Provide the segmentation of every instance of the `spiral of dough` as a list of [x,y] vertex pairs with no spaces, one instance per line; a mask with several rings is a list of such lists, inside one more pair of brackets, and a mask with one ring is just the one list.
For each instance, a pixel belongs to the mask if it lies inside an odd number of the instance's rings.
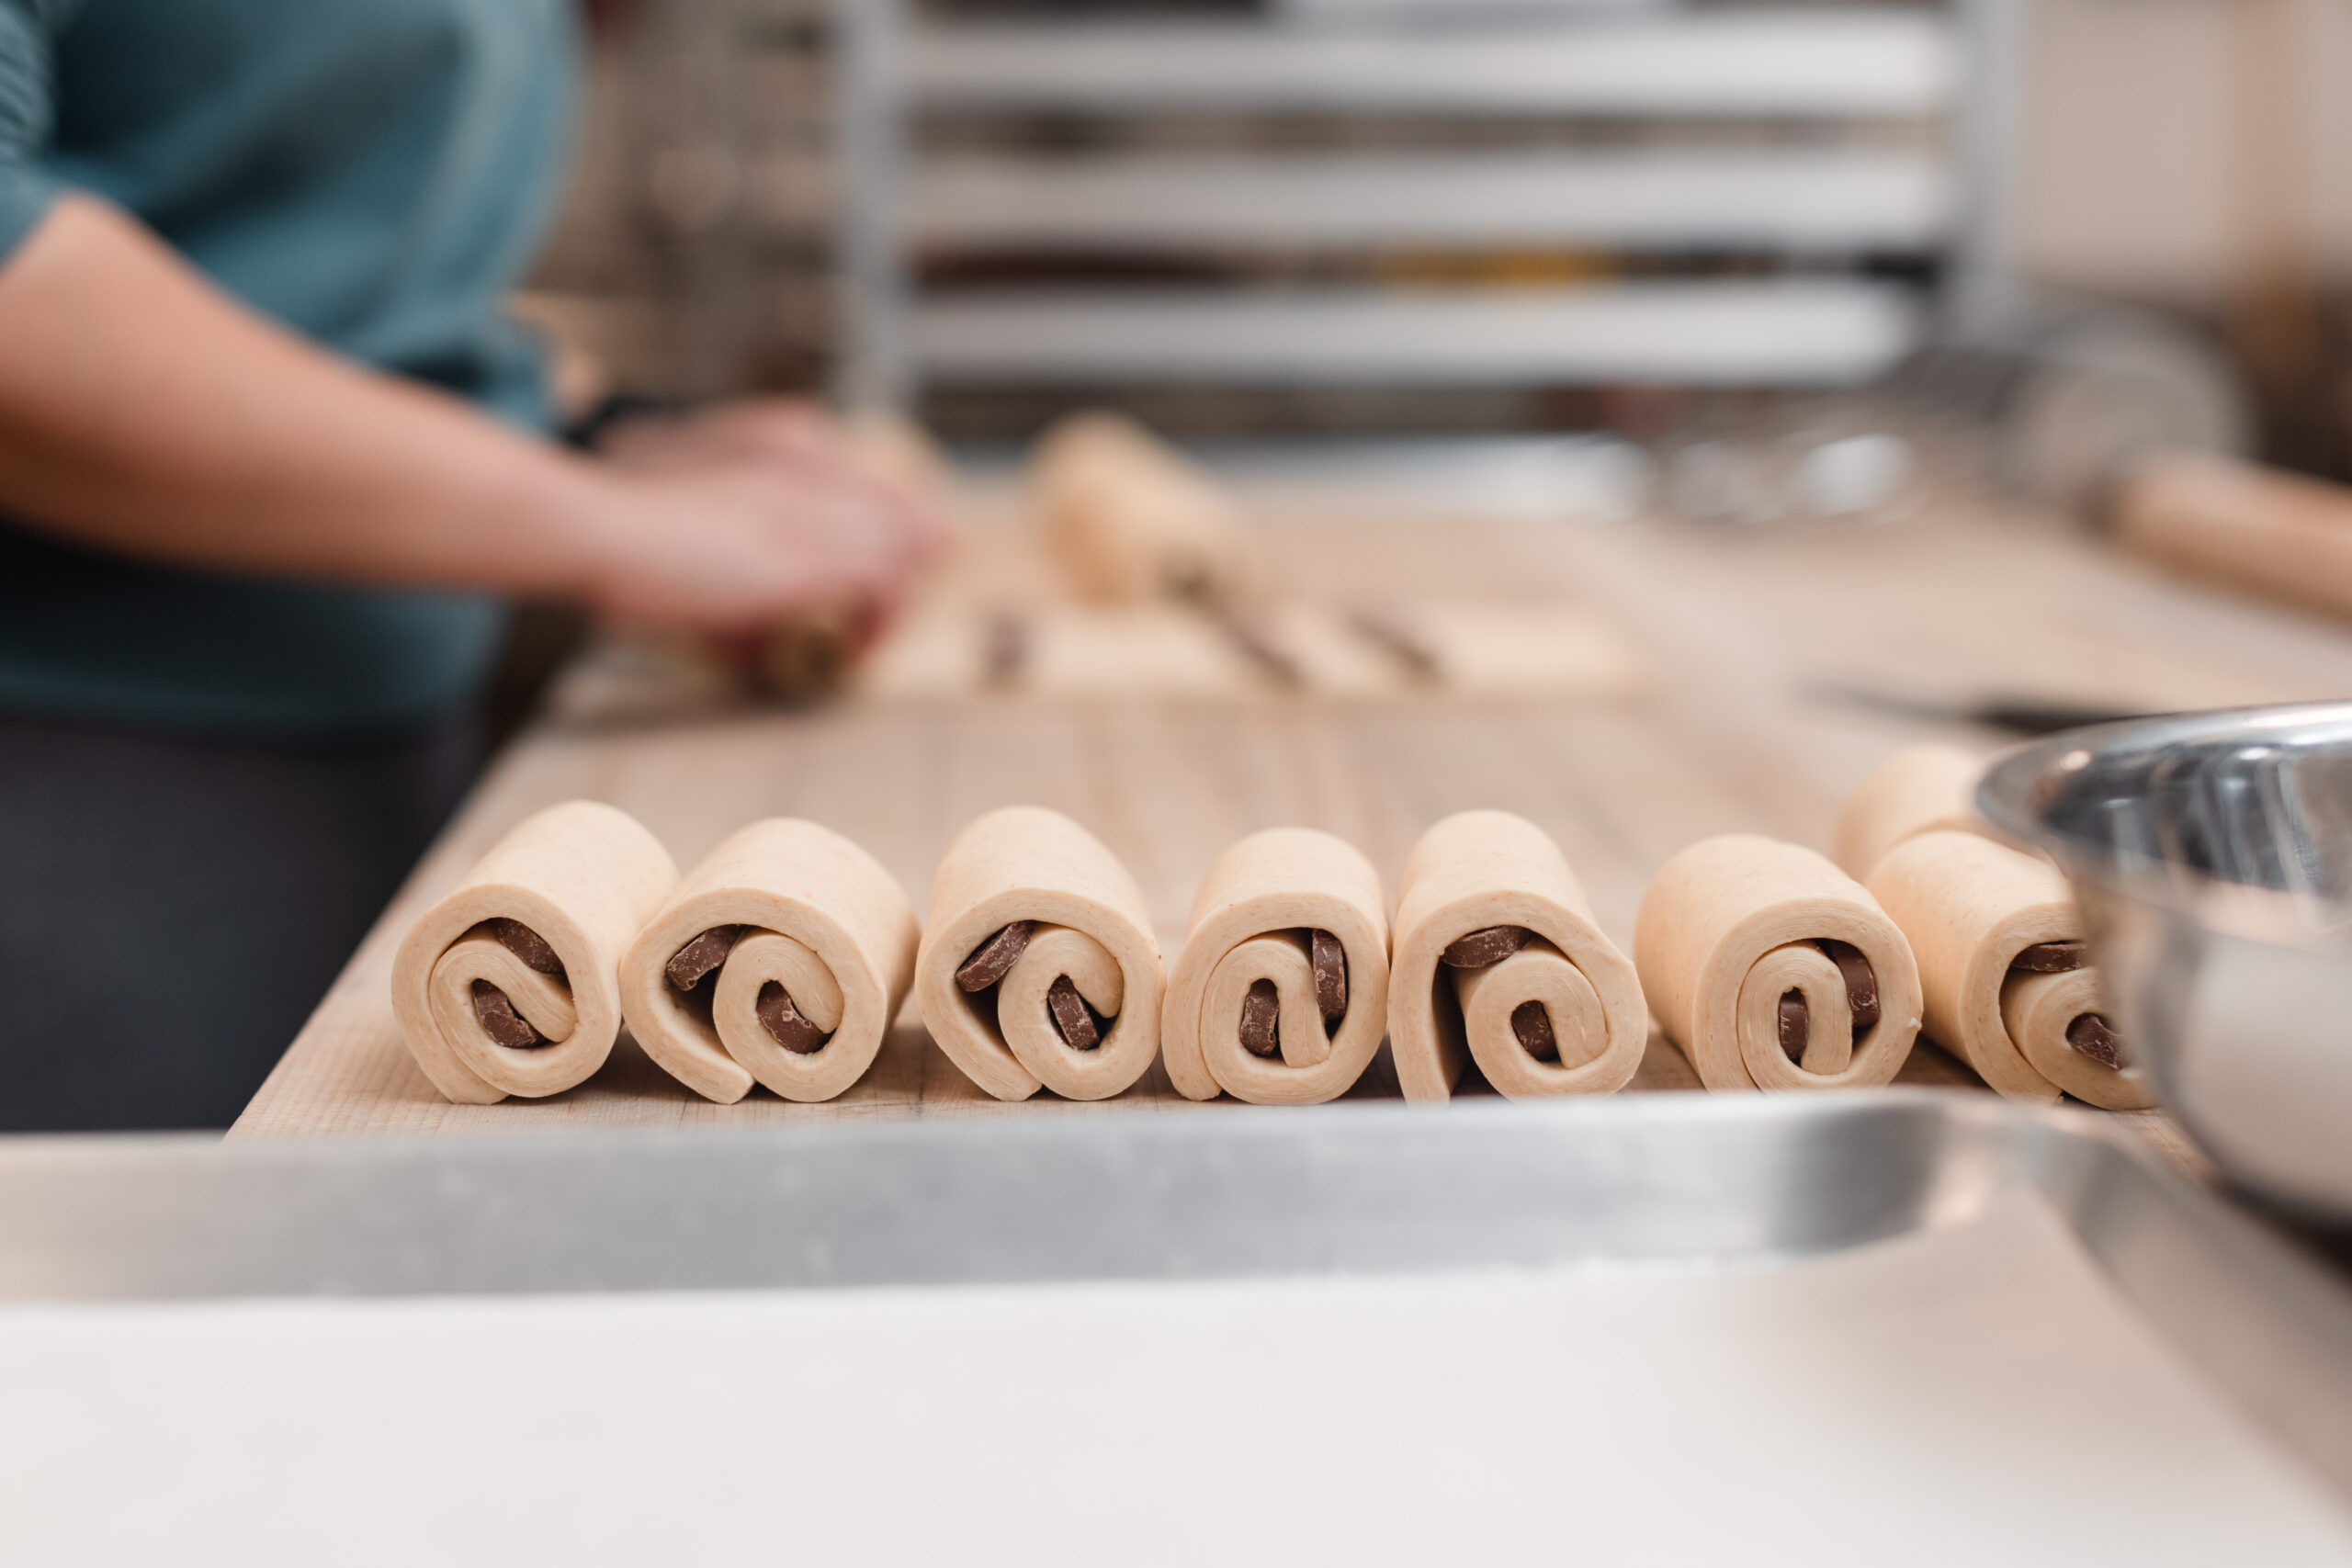
[[[788,1100],[832,1100],[856,1083],[871,1066],[910,985],[918,935],[912,906],[887,870],[861,847],[821,825],[791,818],[751,823],[727,839],[688,875],[632,945],[621,970],[621,1002],[632,1032],[653,1060],[695,1092],[718,1103],[734,1103],[757,1081]],[[774,1025],[779,995],[795,1024],[781,1037]],[[697,963],[687,951],[707,937],[712,941]],[[682,961],[693,974],[692,985],[677,984]]]
[[[1429,829],[1408,857],[1395,925],[1388,1025],[1401,1088],[1409,1100],[1448,1099],[1467,1056],[1498,1091],[1514,1098],[1614,1092],[1639,1068],[1646,1040],[1647,1012],[1635,966],[1598,928],[1582,888],[1555,842],[1535,825],[1507,812],[1485,810],[1456,814]],[[1448,963],[1447,951],[1482,932],[1501,932],[1517,948],[1485,964]],[[1541,1007],[1555,1060],[1538,1059],[1514,1022],[1531,1003]]]
[[[617,976],[623,954],[675,882],[675,866],[661,842],[626,813],[602,802],[572,801],[544,809],[515,827],[411,928],[395,953],[391,984],[393,1008],[410,1051],[433,1085],[451,1101],[489,1105],[509,1096],[545,1097],[574,1087],[597,1071],[609,1055],[622,1019]],[[508,1010],[543,1043],[526,1045],[505,1044],[488,1032],[485,1001]]]
[[[947,852],[934,878],[916,971],[915,989],[923,1021],[939,1046],[973,1082],[1001,1100],[1026,1100],[1043,1086],[1068,1099],[1091,1100],[1120,1094],[1146,1072],[1159,1051],[1165,969],[1142,895],[1131,875],[1105,846],[1070,818],[1044,807],[1016,807],[991,812],[968,824]],[[1092,1033],[1091,1043],[1073,1044],[1055,1013],[1057,983],[1066,978],[1085,1006],[1080,1033]],[[1009,933],[1010,966],[977,988],[959,983],[980,953]]]
[[2140,1109],[2154,1103],[2154,1082],[2127,1061],[2113,1066],[2071,1043],[2068,1033],[2086,1016],[2106,1024],[2097,970],[2086,961],[2056,972],[2034,973],[2018,966],[2021,954],[2082,942],[2082,921],[2063,875],[2045,862],[1971,833],[1934,829],[1905,839],[1885,852],[1867,881],[1871,893],[1907,936],[1920,969],[1926,1033],[1966,1061],[1996,1091],[2012,1098],[2046,1102],[2065,1092],[2106,1109]]
[[[1728,835],[1694,843],[1669,860],[1644,897],[1636,919],[1635,964],[1651,1008],[1709,1089],[1838,1089],[1889,1083],[1909,1055],[1921,1018],[1920,982],[1910,946],[1869,892],[1814,851],[1752,835]],[[1838,943],[1868,963],[1878,1006],[1877,1021],[1858,1032],[1846,974],[1823,943]],[[1801,997],[1805,1032],[1795,1061],[1782,1045],[1782,1003]]]
[[[1218,857],[1195,897],[1185,944],[1170,977],[1162,1032],[1163,1055],[1171,1083],[1191,1100],[1212,1100],[1221,1091],[1255,1103],[1318,1103],[1340,1096],[1358,1079],[1375,1053],[1387,1026],[1388,929],[1377,873],[1358,850],[1329,834],[1305,829],[1274,829],[1241,840]],[[1336,942],[1344,960],[1344,1010],[1329,1017],[1314,960],[1316,932]],[[1262,1056],[1243,1041],[1245,1010],[1266,1006],[1262,986],[1272,988],[1272,1050]]]

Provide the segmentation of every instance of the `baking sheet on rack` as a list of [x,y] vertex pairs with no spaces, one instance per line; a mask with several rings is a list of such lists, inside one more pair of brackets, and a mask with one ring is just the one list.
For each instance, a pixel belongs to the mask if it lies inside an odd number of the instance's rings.
[[1973,1223],[1800,1263],[1385,1279],[0,1310],[0,1557],[45,1563],[177,1560],[194,1541],[234,1542],[241,1562],[1058,1562],[1619,1561],[1850,1563],[2352,1562],[2352,1526],[2325,1492],[2221,1402],[2111,1292],[2041,1199],[2016,1192]]

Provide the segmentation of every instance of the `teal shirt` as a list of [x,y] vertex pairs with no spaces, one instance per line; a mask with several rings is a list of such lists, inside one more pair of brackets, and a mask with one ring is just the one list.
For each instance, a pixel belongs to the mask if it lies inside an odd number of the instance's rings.
[[[60,189],[79,187],[134,212],[222,288],[275,320],[353,359],[447,389],[516,423],[543,430],[549,420],[537,347],[503,312],[503,299],[535,255],[560,190],[576,54],[568,0],[0,0],[0,265],[38,225]],[[447,716],[477,688],[497,651],[504,612],[480,595],[366,589],[176,570],[98,554],[0,523],[0,712],[232,735],[303,737],[399,730]]]

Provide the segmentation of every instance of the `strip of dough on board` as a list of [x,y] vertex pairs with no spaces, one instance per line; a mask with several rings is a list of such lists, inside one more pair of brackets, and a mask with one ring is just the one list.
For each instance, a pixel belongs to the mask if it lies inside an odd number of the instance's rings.
[[1387,1025],[1388,933],[1385,902],[1376,872],[1359,850],[1329,833],[1289,827],[1261,831],[1231,846],[1215,862],[1193,901],[1185,944],[1170,976],[1162,1032],[1163,1053],[1170,1082],[1190,1100],[1210,1100],[1222,1091],[1240,1100],[1265,1104],[1318,1103],[1337,1098],[1355,1083],[1376,1053]]
[[887,870],[862,848],[820,824],[773,818],[751,824],[728,838],[688,876],[633,943],[621,969],[621,999],[631,1032],[654,1061],[707,1100],[734,1104],[758,1082],[786,1100],[808,1102],[831,1100],[856,1083],[872,1065],[910,987],[919,934],[912,906]]
[[1389,991],[1389,1029],[1400,1085],[1408,1100],[1449,1099],[1467,1056],[1498,1092],[1512,1098],[1615,1092],[1640,1066],[1647,1035],[1647,1012],[1634,964],[1598,929],[1589,901],[1556,844],[1532,822],[1500,810],[1463,812],[1436,823],[1418,841],[1406,864],[1395,927]]
[[434,1086],[455,1103],[491,1104],[512,1095],[538,1099],[575,1087],[605,1064],[623,1019],[616,977],[624,953],[676,882],[675,865],[660,841],[628,814],[602,802],[572,801],[547,808],[516,826],[409,930],[395,955],[391,984],[394,1010],[411,1052]]
[[1145,1074],[1159,1050],[1165,968],[1142,895],[1133,877],[1106,847],[1070,818],[1046,808],[1015,806],[984,815],[959,834],[937,870],[916,965],[916,995],[923,1021],[941,1049],[978,1086],[1002,1101],[1025,1100],[1044,1086],[1070,1100],[1094,1100],[1120,1094]]
[[1996,1090],[2007,1097],[2048,1103],[2064,1092],[2109,1110],[2138,1110],[2156,1103],[2154,1082],[2134,1066],[2107,1014],[2098,972],[2090,963],[2079,914],[2064,876],[2047,863],[1972,833],[1936,829],[1905,839],[1881,859],[1868,878],[1869,889],[1905,933],[1917,958],[1924,997],[1924,1029],[1930,1038],[1959,1055]]
[[1667,1032],[1709,1089],[1863,1088],[1890,1082],[1910,1054],[1922,1017],[1919,977],[1909,944],[1868,890],[1815,852],[1762,837],[1734,834],[1701,840],[1671,857],[1645,895],[1636,919],[1635,963],[1646,998]]

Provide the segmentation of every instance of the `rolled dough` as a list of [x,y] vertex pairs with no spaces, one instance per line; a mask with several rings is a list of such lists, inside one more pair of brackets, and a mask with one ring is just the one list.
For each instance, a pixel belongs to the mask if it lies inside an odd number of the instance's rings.
[[[1129,873],[1100,841],[1066,816],[1039,807],[1015,807],[989,813],[968,825],[951,846],[933,880],[929,917],[917,958],[915,987],[922,1020],[944,1053],[978,1085],[1001,1100],[1023,1100],[1044,1086],[1069,1099],[1092,1100],[1117,1095],[1140,1078],[1159,1051],[1165,968],[1141,892]],[[1021,919],[1039,922],[1028,947],[990,995],[964,993],[956,981],[956,971],[998,931]],[[1042,1004],[1055,979],[1067,974],[1091,1008],[1110,1019],[1106,1034],[1090,1050],[1073,1050],[1057,1032]]]
[[1246,592],[1257,577],[1254,531],[1237,505],[1205,473],[1130,419],[1100,411],[1069,415],[1048,431],[1036,446],[1030,479],[1046,533],[1081,594],[1104,602],[1132,602],[1160,598],[1230,599]]
[[[1647,1035],[1647,1010],[1634,964],[1599,930],[1585,894],[1555,844],[1536,826],[1510,813],[1480,809],[1446,818],[1424,833],[1407,862],[1396,920],[1389,993],[1391,1047],[1403,1093],[1410,1100],[1444,1100],[1458,1080],[1466,1053],[1497,1090],[1514,1099],[1560,1094],[1607,1094],[1623,1087],[1639,1068]],[[1480,969],[1453,969],[1442,964],[1442,951],[1464,936],[1492,927],[1520,927],[1534,933],[1539,942]],[[1513,1010],[1531,999],[1544,1002],[1558,1045],[1558,1062],[1539,1062],[1521,1046],[1510,1023]]]
[[[675,865],[661,842],[626,813],[603,802],[571,801],[545,809],[515,827],[447,894],[413,925],[395,954],[391,984],[393,1009],[410,1050],[434,1086],[455,1103],[491,1104],[512,1095],[536,1099],[571,1089],[596,1072],[610,1052],[623,1017],[617,978],[623,955],[676,882]],[[495,985],[549,1043],[526,1049],[501,1045],[485,1034],[470,1012],[470,990],[476,979]],[[539,974],[475,928],[498,918],[518,920],[551,946],[563,966],[560,978]]]
[[2018,953],[2041,943],[2082,940],[2081,919],[2064,876],[2046,863],[1971,833],[1938,829],[1906,839],[1888,852],[1869,877],[1869,889],[1907,937],[1917,962],[1924,999],[1924,1029],[1930,1037],[1962,1057],[1996,1090],[2012,1098],[2048,1103],[2064,1091],[2109,1110],[2143,1109],[2154,1103],[2154,1082],[2135,1067],[2110,1068],[2066,1044],[2065,1031],[2077,1016],[2101,1010],[2096,969],[2086,967],[2053,975],[2011,975]]
[[1850,876],[1865,882],[1881,859],[1894,845],[1917,833],[1939,829],[1990,833],[1974,805],[1974,789],[1984,769],[1984,760],[1954,747],[1924,744],[1899,751],[1877,766],[1852,793],[1839,816],[1833,837],[1833,859]]
[[[1668,1034],[1710,1089],[1864,1088],[1889,1083],[1909,1055],[1921,1018],[1920,980],[1908,942],[1866,889],[1813,851],[1754,835],[1726,835],[1695,843],[1670,859],[1645,895],[1636,918],[1635,963],[1645,995]],[[1875,972],[1882,1016],[1859,1042],[1852,1039],[1847,988],[1836,965],[1815,943],[1827,939],[1858,948]],[[1811,1021],[1802,1062],[1791,1062],[1779,1042],[1774,1015],[1780,998],[1792,988],[1804,994]]]
[[[631,1032],[653,1060],[697,1093],[720,1104],[740,1101],[756,1080],[788,1100],[830,1100],[854,1085],[870,1067],[910,985],[919,932],[911,904],[886,869],[861,847],[818,823],[773,818],[749,825],[728,838],[689,875],[632,944],[620,972],[621,1000]],[[744,929],[719,972],[714,995],[705,999],[682,995],[664,972],[673,954],[706,931],[729,925]],[[759,995],[770,981],[782,985],[799,1012],[831,1036],[820,1049],[804,1055],[783,1048],[755,1015]]]
[[[1222,1091],[1253,1103],[1315,1104],[1336,1098],[1354,1084],[1376,1052],[1387,1026],[1388,931],[1385,902],[1375,870],[1358,850],[1329,833],[1291,828],[1264,830],[1235,843],[1214,863],[1194,900],[1185,943],[1169,979],[1162,1031],[1163,1055],[1171,1083],[1190,1100],[1211,1100]],[[1346,953],[1347,1005],[1335,1028],[1327,1032],[1308,955],[1311,931],[1331,932]],[[1239,1024],[1242,998],[1260,979],[1272,982],[1279,999],[1280,1056],[1261,1059],[1241,1044]]]

